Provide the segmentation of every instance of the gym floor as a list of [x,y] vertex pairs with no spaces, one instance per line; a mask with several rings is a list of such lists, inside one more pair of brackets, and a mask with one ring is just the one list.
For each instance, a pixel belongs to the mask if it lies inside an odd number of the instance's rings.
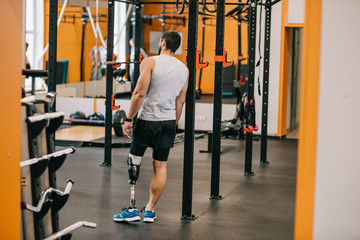
[[[175,145],[170,154],[168,166],[168,183],[156,209],[157,218],[154,224],[147,224],[142,222],[126,223],[115,223],[112,218],[113,214],[119,213],[123,207],[128,207],[130,192],[126,162],[129,148],[117,148],[112,150],[113,158],[111,167],[100,167],[104,154],[103,148],[91,148],[87,147],[77,148],[75,154],[69,155],[63,166],[57,173],[57,182],[59,190],[64,188],[67,178],[71,178],[75,181],[68,202],[60,212],[60,227],[64,228],[80,220],[84,220],[97,223],[97,229],[82,228],[74,231],[72,239],[106,239],[210,239],[252,239],[266,239],[287,240],[293,238],[295,203],[297,140],[286,140],[268,139],[268,159],[270,164],[264,167],[259,164],[259,141],[254,141],[253,154],[253,170],[256,175],[249,177],[244,176],[244,140],[222,139],[220,194],[225,198],[221,200],[210,200],[211,162],[211,154],[199,153],[199,150],[207,149],[207,137],[195,141],[194,179],[193,190],[193,214],[198,218],[194,220],[181,220],[182,196],[182,185],[183,143]],[[152,172],[151,149],[147,149],[142,163],[140,177],[136,186],[136,205],[140,210],[147,202],[150,182],[152,178]],[[57,147],[58,151],[63,148]]]

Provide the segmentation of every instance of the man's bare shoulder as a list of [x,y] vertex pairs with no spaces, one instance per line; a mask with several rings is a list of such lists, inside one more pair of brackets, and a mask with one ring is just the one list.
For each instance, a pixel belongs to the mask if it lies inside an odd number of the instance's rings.
[[154,69],[155,65],[155,59],[154,61],[153,57],[146,57],[148,58],[144,58],[141,63],[141,65],[144,65],[151,68],[152,69]]

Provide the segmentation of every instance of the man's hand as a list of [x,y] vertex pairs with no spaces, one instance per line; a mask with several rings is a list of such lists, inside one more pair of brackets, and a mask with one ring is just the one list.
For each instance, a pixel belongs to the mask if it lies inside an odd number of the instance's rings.
[[131,137],[130,135],[132,131],[132,122],[125,122],[123,126],[123,134],[126,138],[130,139]]

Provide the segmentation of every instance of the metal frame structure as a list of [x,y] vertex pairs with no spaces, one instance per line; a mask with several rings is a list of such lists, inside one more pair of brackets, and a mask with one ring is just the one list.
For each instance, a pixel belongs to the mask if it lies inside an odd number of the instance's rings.
[[[57,46],[57,27],[58,5],[58,0],[51,0],[53,1],[49,1],[49,41],[48,62],[48,91],[51,92],[56,92],[56,78]],[[52,110],[55,111],[55,103],[54,106]]]
[[[248,30],[249,34],[248,53],[249,58],[248,61],[249,72],[248,81],[248,89],[247,91],[249,99],[254,99],[254,90],[255,68],[256,42],[256,36],[257,14],[257,7],[256,3],[252,1],[249,6],[249,17]],[[252,168],[252,155],[253,133],[246,133],[245,161],[245,167],[244,171],[245,175],[253,175]]]
[[197,218],[192,214],[192,201],[193,179],[194,144],[195,116],[195,103],[196,81],[196,62],[197,46],[198,24],[198,5],[197,1],[190,1],[189,6],[188,38],[187,59],[187,64],[189,71],[189,78],[187,94],[186,98],[185,115],[185,132],[184,151],[183,184],[182,213],[182,219],[193,219]]
[[[106,73],[106,98],[105,105],[106,103],[105,112],[105,134],[104,157],[104,162],[99,166],[112,166],[112,122],[113,100],[113,65],[109,64],[108,63]],[[107,48],[107,61],[110,62],[112,61],[114,42],[113,40],[114,36],[114,20],[115,0],[108,0],[108,11]],[[136,6],[134,10],[135,18],[133,30],[133,34],[135,39],[135,46],[139,46],[140,46],[141,30],[141,26],[142,20],[141,13],[142,5],[137,3],[141,1],[138,1],[131,4],[136,4]],[[139,64],[134,64],[134,79],[135,79],[133,88],[135,87],[139,74]],[[140,47],[135,47],[135,57],[134,61],[138,63],[140,56]]]
[[[165,4],[162,4],[162,14],[157,16],[158,15],[146,15],[142,16],[142,19],[145,20],[145,23],[152,24],[152,20],[155,19],[159,20],[161,22],[162,28],[162,33],[166,32],[165,31],[166,20],[176,20],[176,22],[174,24],[172,21],[171,25],[179,25],[185,27],[185,17],[171,16],[167,16],[165,10]],[[181,21],[181,23],[178,23],[178,21]]]
[[[139,3],[142,1],[138,0],[134,10],[135,18],[133,30],[133,34],[135,42],[135,56],[134,61],[139,61],[140,59],[140,48],[141,42],[142,22],[142,14],[141,16],[142,9],[142,5]],[[133,87],[135,88],[140,72],[140,66],[139,64],[135,64],[134,69],[134,85]]]
[[[220,162],[221,140],[221,127],[222,105],[222,92],[223,70],[223,62],[216,61],[215,64],[214,91],[213,118],[213,127],[212,154],[211,177],[211,188],[210,199],[222,199],[222,196],[219,195],[220,171]],[[224,42],[225,14],[225,0],[218,0],[217,3],[216,31],[216,40],[215,55],[220,56],[224,54]]]
[[263,76],[262,111],[261,137],[261,141],[260,164],[268,164],[267,157],[267,135],[268,113],[268,95],[269,83],[270,49],[271,25],[271,11],[272,5],[271,0],[266,0],[265,11],[265,30],[264,53],[264,63]]
[[[48,62],[48,92],[56,92],[56,76],[57,54],[57,31],[58,25],[57,27],[58,7],[58,0],[49,1],[49,39]],[[53,232],[59,232],[59,220],[58,211],[51,211],[52,224]],[[48,153],[51,153],[55,151],[55,134],[51,134],[47,132],[47,137]],[[56,188],[56,173],[49,171],[49,182],[52,187]],[[49,112],[56,112],[56,105],[55,99],[52,107],[49,103],[46,110]]]
[[[198,1],[156,2],[136,0],[108,0],[113,4],[114,1],[137,5],[134,11],[135,20],[133,31],[135,38],[135,61],[139,61],[139,48],[141,39],[141,27],[142,21],[141,13],[142,5],[147,4],[182,4],[181,11],[182,13],[185,5],[189,7],[188,28],[188,51],[187,60],[189,71],[189,86],[186,101],[184,163],[182,219],[193,219],[196,217],[192,213],[192,196],[193,174],[194,146],[194,128],[196,69],[196,52],[198,24],[198,5],[211,4],[215,2]],[[216,0],[217,9],[209,12],[217,12],[216,21],[217,27],[215,57],[226,56],[223,48],[224,42],[225,5],[247,5],[249,14],[249,36],[248,65],[249,69],[248,86],[248,98],[254,99],[255,58],[256,50],[256,45],[257,5],[264,5],[266,8],[266,21],[265,54],[264,58],[265,64],[264,69],[263,108],[262,123],[261,163],[266,163],[267,119],[268,92],[270,41],[271,7],[281,0],[268,0],[264,3],[255,0],[251,0],[246,3],[240,2],[228,3],[224,0]],[[214,115],[212,141],[211,193],[210,194],[210,199],[223,199],[219,193],[220,171],[221,126],[222,96],[223,62],[217,60],[215,64],[214,103]],[[252,168],[252,134],[246,134],[245,167],[245,175],[253,175]],[[108,151],[105,158],[105,165],[111,165],[111,136],[109,141],[105,142],[105,152]],[[107,111],[106,118],[110,118],[111,110],[111,103],[107,101]],[[139,75],[139,66],[135,64],[135,80]],[[111,40],[113,32],[108,30],[108,36]],[[237,66],[240,70],[238,73],[238,79],[241,75],[241,66]],[[114,46],[108,43],[108,50]],[[241,45],[239,45],[239,57],[241,54]],[[241,25],[239,25],[240,36],[241,38]],[[111,125],[106,125],[107,128],[111,129]],[[108,83],[113,78],[107,78]],[[108,28],[113,26],[108,24]],[[238,14],[240,19],[240,11]]]
[[[262,108],[261,141],[260,164],[268,164],[267,157],[267,135],[268,113],[268,98],[269,82],[270,60],[270,49],[271,27],[271,7],[282,0],[266,0],[266,3],[259,3],[265,7],[265,29],[264,52],[263,87]],[[256,9],[257,5],[259,5],[256,1],[252,1],[249,12],[249,68],[248,91],[248,98],[253,100],[254,96],[254,88],[255,66],[256,36],[256,15],[257,11]],[[246,136],[245,163],[245,175],[250,176],[254,174],[252,171],[252,134],[247,133]]]
[[[112,106],[113,84],[113,70],[112,65],[107,65],[106,70],[106,89],[105,112],[105,138],[104,157],[104,161],[100,166],[111,166],[111,155],[112,151],[111,147],[112,143]],[[107,28],[108,26],[107,33],[108,37],[107,38],[107,61],[112,61],[113,49],[114,27],[114,18],[115,4],[114,0],[108,0],[108,23]]]
[[[195,99],[197,41],[198,21],[198,6],[207,2],[205,1],[181,1],[182,7],[188,5],[189,9],[188,28],[189,28],[188,41],[188,54],[187,59],[189,71],[189,86],[186,101],[185,143],[184,150],[184,169],[182,219],[196,219],[192,212],[192,193],[193,175],[194,141]],[[217,0],[216,17],[216,24],[217,24],[215,57],[223,57],[222,61],[216,60],[215,66],[214,101],[214,114],[212,144],[211,191],[210,195],[211,199],[223,199],[219,194],[220,168],[221,129],[222,95],[222,89],[223,69],[226,56],[224,49],[224,36],[225,18],[224,13],[225,9],[225,5],[246,5],[247,3],[238,2],[236,3],[226,3],[225,0]],[[259,3],[255,0],[249,0],[249,66],[248,97],[253,99],[254,93],[255,61],[256,39],[256,13],[257,5],[261,4],[266,7],[265,49],[264,84],[263,92],[264,96],[263,101],[261,156],[261,163],[266,163],[267,113],[269,69],[270,39],[271,7],[281,0],[266,0],[265,4]],[[108,28],[107,61],[112,61],[114,29],[114,6],[115,1],[136,5],[134,12],[135,18],[134,28],[135,46],[135,61],[139,61],[140,49],[139,49],[141,38],[142,23],[141,10],[143,4],[175,4],[180,2],[146,2],[139,0],[130,1],[116,0],[108,0]],[[48,78],[49,91],[56,91],[56,83],[55,79],[56,75],[57,19],[57,12],[58,0],[51,0],[50,5],[49,36],[49,80]],[[113,76],[112,65],[108,65],[106,76],[106,90],[105,139],[104,162],[100,165],[107,166],[111,166],[111,134],[113,101],[112,82]],[[246,134],[245,169],[245,175],[252,175],[252,134]],[[136,63],[134,76],[137,81],[139,74],[139,65]],[[215,2],[209,2],[206,4],[212,4]]]
[[[130,0],[115,0],[115,1],[123,3],[132,4],[140,4],[142,5],[147,4],[151,5],[155,4],[155,5],[159,4],[172,5],[177,5],[175,4],[190,6],[189,3],[190,5],[191,0],[187,1],[186,0],[182,1],[183,0],[169,1],[148,1]],[[225,3],[225,5],[247,5],[246,3],[238,2],[239,3],[233,2],[227,2],[229,3]],[[217,1],[205,1],[206,4],[217,4]],[[198,4],[200,5],[204,5],[204,1],[202,0],[198,0]],[[279,1],[281,0],[276,0]],[[213,12],[215,12],[214,10]],[[179,3],[176,3],[177,2]]]
[[[242,12],[240,11],[238,11],[238,58],[237,75],[237,81],[240,81],[241,75],[241,65],[242,65],[241,61],[240,56],[242,56],[242,47],[241,43],[242,43],[241,24],[241,18]],[[241,0],[238,1],[241,2]]]

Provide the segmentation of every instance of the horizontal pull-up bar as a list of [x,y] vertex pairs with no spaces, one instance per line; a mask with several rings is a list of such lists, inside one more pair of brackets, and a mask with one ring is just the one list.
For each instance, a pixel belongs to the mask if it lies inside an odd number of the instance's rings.
[[22,69],[22,75],[24,75],[34,77],[47,77],[48,75],[48,71],[46,70],[42,70],[26,69]]
[[109,61],[105,61],[104,64],[107,65],[116,65],[120,64],[118,65],[125,64],[134,64],[141,63],[141,61],[137,61],[125,62]]
[[[138,2],[126,0],[116,0],[114,1],[130,4],[140,5],[147,4],[159,4],[174,5],[176,4],[176,0],[175,2],[170,2],[166,1],[158,2],[142,1]],[[227,5],[248,5],[245,3],[224,3]],[[207,2],[204,4],[214,4],[214,2]],[[200,5],[203,5],[203,1],[199,2]],[[182,4],[181,0],[179,3],[180,4]],[[185,4],[188,4],[188,2],[185,2]]]

